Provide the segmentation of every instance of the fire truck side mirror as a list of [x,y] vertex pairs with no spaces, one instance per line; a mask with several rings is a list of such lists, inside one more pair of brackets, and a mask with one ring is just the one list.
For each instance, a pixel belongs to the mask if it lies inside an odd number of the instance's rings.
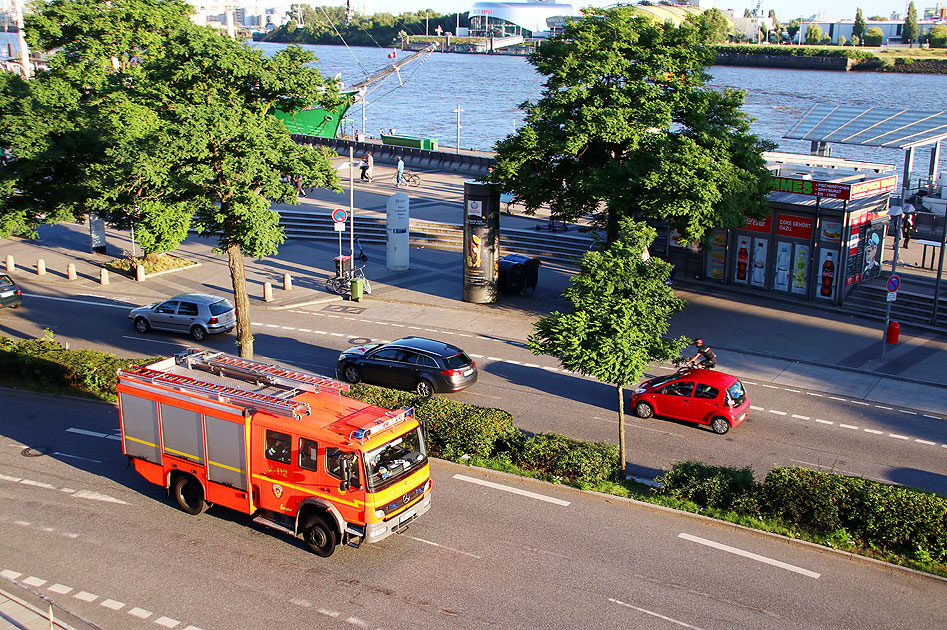
[[355,457],[354,453],[341,453],[340,460],[342,481],[340,482],[339,489],[344,492],[354,487],[358,488],[358,475],[357,470],[353,465]]

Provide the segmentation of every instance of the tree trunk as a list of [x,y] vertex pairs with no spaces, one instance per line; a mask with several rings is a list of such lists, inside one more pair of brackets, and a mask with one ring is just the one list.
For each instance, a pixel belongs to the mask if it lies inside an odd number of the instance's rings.
[[619,453],[620,473],[621,477],[618,481],[623,481],[625,476],[626,466],[625,452],[626,454],[625,433],[623,391],[622,385],[616,385],[618,397],[619,437]]
[[253,359],[253,338],[250,324],[249,301],[246,286],[245,271],[242,252],[239,243],[228,243],[227,248],[233,291],[237,323],[236,328],[237,343],[239,356],[248,359]]

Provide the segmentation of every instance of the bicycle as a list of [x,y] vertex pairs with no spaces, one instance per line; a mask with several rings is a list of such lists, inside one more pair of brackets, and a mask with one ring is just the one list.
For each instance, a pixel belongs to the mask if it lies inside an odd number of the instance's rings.
[[344,295],[351,290],[351,279],[363,279],[363,292],[369,296],[372,292],[370,281],[366,278],[363,271],[363,267],[356,267],[353,269],[328,278],[325,283],[326,289],[330,292],[339,295]]
[[[411,172],[406,171],[401,175],[407,184],[412,187],[417,187],[420,185],[421,181],[420,177],[416,174]],[[398,186],[398,176],[396,172],[391,181],[394,185]]]

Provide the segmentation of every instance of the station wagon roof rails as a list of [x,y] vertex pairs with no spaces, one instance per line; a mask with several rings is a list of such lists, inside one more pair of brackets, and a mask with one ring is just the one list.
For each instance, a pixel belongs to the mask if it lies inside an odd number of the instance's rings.
[[238,405],[248,409],[270,413],[275,415],[299,419],[312,413],[308,403],[280,398],[266,394],[251,392],[195,379],[190,377],[138,366],[131,366],[118,371],[119,378],[149,384],[164,385],[178,390],[191,392],[211,399]]
[[349,391],[349,385],[320,375],[302,371],[291,370],[272,364],[238,357],[220,352],[190,348],[176,356],[176,362],[183,366],[259,384],[266,384],[283,388],[314,392],[324,391],[337,392]]

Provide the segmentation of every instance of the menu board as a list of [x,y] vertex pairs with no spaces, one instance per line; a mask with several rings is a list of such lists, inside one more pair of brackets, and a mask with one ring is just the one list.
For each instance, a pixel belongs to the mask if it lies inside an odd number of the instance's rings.
[[727,232],[723,230],[715,230],[711,237],[708,249],[707,276],[712,279],[722,281],[724,278],[727,247]]
[[847,249],[845,282],[846,286],[851,286],[861,281],[863,263],[865,252],[865,240],[863,237],[861,226],[852,227]]

